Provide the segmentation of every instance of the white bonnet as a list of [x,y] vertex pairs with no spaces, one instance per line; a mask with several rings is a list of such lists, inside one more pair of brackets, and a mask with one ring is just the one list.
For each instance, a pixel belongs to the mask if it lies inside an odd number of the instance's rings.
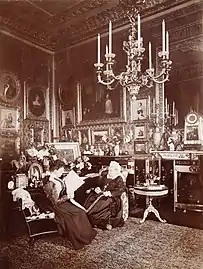
[[114,168],[118,170],[120,173],[121,171],[121,167],[119,163],[115,161],[111,161],[109,167],[110,168]]

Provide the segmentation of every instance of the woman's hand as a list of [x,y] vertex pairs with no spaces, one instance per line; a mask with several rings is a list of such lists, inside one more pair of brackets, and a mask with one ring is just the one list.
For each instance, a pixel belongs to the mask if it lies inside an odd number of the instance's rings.
[[103,191],[99,188],[101,187],[96,187],[95,190],[96,193],[99,194]]
[[104,196],[109,197],[113,196],[112,195],[110,191],[105,191],[103,192]]

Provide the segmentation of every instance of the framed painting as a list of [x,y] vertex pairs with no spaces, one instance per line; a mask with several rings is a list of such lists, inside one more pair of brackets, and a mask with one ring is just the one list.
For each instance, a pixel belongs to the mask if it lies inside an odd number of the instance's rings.
[[135,100],[131,99],[131,119],[132,121],[137,120],[146,120],[147,116],[147,99],[137,99]]
[[136,126],[135,127],[135,131],[134,135],[135,133],[134,138],[137,139],[145,139],[146,137],[146,126],[144,125],[138,125]]
[[136,154],[140,153],[138,154],[142,153],[146,153],[147,151],[146,145],[146,141],[134,141],[134,153]]
[[44,135],[45,131],[43,126],[35,126],[31,125],[29,126],[30,134],[30,143],[33,144],[33,143],[38,146],[42,146],[44,144],[45,140]]
[[6,71],[1,71],[0,74],[0,97],[4,102],[12,104],[19,98],[20,94],[20,89],[21,87],[20,82],[16,75],[13,73]]
[[112,91],[108,90],[107,87],[96,82],[87,83],[81,84],[77,87],[77,96],[78,108],[77,106],[78,123],[82,123],[87,124],[88,122],[92,123],[101,123],[118,122],[126,119],[126,90],[121,87],[120,85]]
[[0,129],[1,133],[17,133],[19,130],[20,125],[19,120],[19,110],[18,108],[6,107],[0,107]]
[[91,135],[89,127],[88,129],[83,129],[79,131],[79,141],[80,145],[84,145],[83,146],[87,145],[91,145]]
[[93,130],[92,140],[92,144],[103,144],[105,143],[103,139],[104,137],[108,136],[109,132],[109,130]]
[[62,128],[67,127],[71,127],[75,126],[75,107],[72,108],[74,109],[68,110],[61,110],[61,120]]
[[46,103],[47,90],[49,90],[44,87],[40,86],[28,86],[27,89],[27,96],[26,108],[26,113],[28,118],[37,118],[46,119],[47,115],[46,110]]
[[81,155],[80,151],[80,147],[78,142],[56,142],[54,143],[50,143],[50,145],[54,146],[56,150],[56,153],[59,159],[63,160],[67,164],[74,161],[75,159]]

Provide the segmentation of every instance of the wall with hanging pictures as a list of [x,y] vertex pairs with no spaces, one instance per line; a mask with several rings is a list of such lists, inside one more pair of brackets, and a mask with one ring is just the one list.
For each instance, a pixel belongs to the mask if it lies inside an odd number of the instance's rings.
[[[30,137],[29,132],[31,125],[35,132],[34,140],[38,135],[36,134],[42,127],[46,130],[43,135],[44,140],[48,141],[49,135],[49,114],[47,105],[49,93],[47,91],[50,86],[50,55],[46,52],[32,46],[26,45],[25,43],[8,36],[0,34],[0,55],[1,59],[0,66],[0,115],[1,119],[0,138],[0,155],[8,157],[19,153],[18,148],[25,149],[30,146]],[[6,121],[2,118],[10,117],[18,126],[18,131],[14,131],[15,128],[8,126],[6,127]],[[6,148],[10,148],[9,152],[4,150]]]
[[[64,52],[57,55],[58,59],[63,59],[57,73],[64,73],[79,83],[78,87],[72,83],[71,93],[74,93],[75,103],[71,106],[75,108],[75,126],[69,129],[79,134],[73,137],[84,144],[81,137],[84,136],[84,142],[102,144],[101,137],[110,133],[110,127],[124,127],[124,137],[130,142],[123,144],[123,152],[141,154],[148,151],[153,142],[153,131],[155,120],[155,110],[158,106],[159,113],[157,116],[157,121],[162,124],[164,109],[163,103],[164,101],[162,91],[160,87],[148,89],[143,89],[135,101],[130,100],[128,93],[123,97],[123,90],[118,87],[106,97],[106,88],[97,83],[96,74],[94,64],[97,60],[97,39],[85,42],[81,45],[73,46]],[[143,61],[143,68],[147,68],[148,64],[148,42],[152,41],[152,58],[153,64],[155,67],[157,53],[161,48],[162,41],[161,32],[161,23],[164,18],[170,35],[170,57],[173,62],[173,66],[170,80],[165,85],[166,96],[172,105],[173,100],[177,99],[180,112],[180,117],[184,119],[186,107],[182,102],[180,96],[184,99],[187,98],[187,104],[190,99],[184,93],[184,87],[188,88],[188,91],[195,86],[195,93],[192,97],[192,103],[191,107],[200,111],[202,108],[202,103],[200,104],[202,93],[202,82],[201,45],[201,38],[197,37],[202,35],[202,23],[200,19],[202,12],[199,4],[193,4],[191,13],[191,6],[186,6],[180,10],[176,10],[158,17],[142,22],[142,35],[144,39],[144,43],[146,56]],[[115,69],[119,72],[124,69],[126,63],[125,54],[122,48],[123,41],[127,40],[128,30],[124,28],[113,33],[113,51],[116,55],[116,64]],[[114,110],[106,114],[105,105],[105,100],[111,99]],[[108,44],[107,36],[101,38],[101,51],[105,52],[105,45]],[[190,14],[189,21],[185,21],[183,14]],[[178,26],[175,19],[178,15],[180,18]],[[176,89],[180,89],[181,95],[178,95]],[[157,99],[155,105],[155,90]],[[100,59],[103,63],[104,56]],[[190,109],[189,103],[186,109]],[[191,75],[194,79],[191,82]],[[178,75],[181,70],[181,76]],[[190,60],[187,55],[191,56]],[[195,58],[191,55],[196,55]],[[197,50],[199,50],[199,57]]]

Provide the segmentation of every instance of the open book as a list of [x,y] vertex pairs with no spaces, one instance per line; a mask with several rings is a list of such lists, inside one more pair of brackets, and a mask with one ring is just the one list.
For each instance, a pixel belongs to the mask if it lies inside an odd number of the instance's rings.
[[73,193],[80,187],[85,183],[84,180],[86,178],[82,177],[82,178],[77,175],[77,173],[75,173],[72,169],[64,178],[64,180],[66,187],[68,193]]

